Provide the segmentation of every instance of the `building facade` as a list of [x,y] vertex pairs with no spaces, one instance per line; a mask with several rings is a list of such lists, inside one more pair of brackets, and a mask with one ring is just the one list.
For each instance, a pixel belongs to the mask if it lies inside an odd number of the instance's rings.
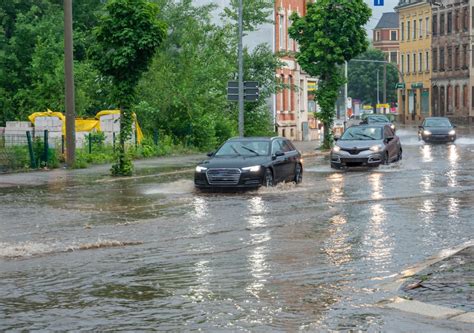
[[290,17],[295,11],[300,16],[306,15],[306,6],[307,0],[277,0],[275,3],[274,17],[275,41],[275,51],[282,54],[281,60],[285,65],[275,73],[279,80],[288,87],[276,94],[274,103],[275,107],[275,122],[278,135],[294,140],[302,140],[306,141],[316,139],[319,135],[316,122],[313,115],[317,108],[312,98],[311,92],[316,86],[316,80],[308,76],[301,68],[294,57],[294,53],[298,51],[298,46],[296,42],[288,36],[288,29],[291,25]]
[[398,13],[392,12],[387,12],[389,13],[384,13],[376,26],[373,30],[373,47],[380,50],[385,53],[386,60],[394,64],[399,64],[399,18]]
[[470,24],[470,9],[474,2],[470,0],[446,0],[432,5],[432,77],[431,81],[432,89],[432,105],[433,115],[440,116],[447,116],[456,121],[463,122],[471,120],[474,115],[474,94],[473,69],[469,55],[472,50],[470,39],[473,33],[474,26]]
[[403,77],[404,87],[398,91],[399,114],[402,122],[409,124],[414,123],[418,123],[426,117],[431,116],[431,44],[432,40],[431,36],[432,16],[431,1],[427,0],[400,0],[398,6],[394,8],[399,15],[400,39],[400,54],[399,67]]

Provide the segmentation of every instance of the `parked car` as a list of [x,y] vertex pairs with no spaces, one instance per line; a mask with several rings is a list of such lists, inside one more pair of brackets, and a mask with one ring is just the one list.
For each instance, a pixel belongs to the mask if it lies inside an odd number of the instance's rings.
[[361,124],[387,124],[391,127],[393,131],[396,131],[395,123],[394,125],[393,122],[394,117],[392,115],[376,114],[366,114],[368,115],[363,115]]
[[343,167],[360,166],[378,166],[381,164],[387,164],[402,159],[402,149],[399,137],[394,132],[388,124],[367,124],[348,128],[343,134],[331,151],[330,158],[331,168],[339,169]]
[[303,175],[303,161],[300,153],[288,139],[281,137],[266,138],[261,136],[251,138],[233,138],[226,141],[217,151],[208,154],[209,158],[196,165],[194,181],[196,187],[202,189],[225,188],[254,188],[262,186],[273,186],[279,182],[290,181],[301,183]]
[[455,128],[456,126],[452,125],[448,118],[444,117],[427,117],[419,127],[418,134],[419,139],[428,142],[454,142],[456,139],[456,133]]

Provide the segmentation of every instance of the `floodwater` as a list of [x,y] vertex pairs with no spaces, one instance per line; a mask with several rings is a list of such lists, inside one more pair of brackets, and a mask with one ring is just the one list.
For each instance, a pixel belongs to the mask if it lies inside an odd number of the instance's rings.
[[402,161],[375,169],[336,171],[329,169],[327,157],[306,158],[304,180],[301,185],[281,184],[275,188],[239,193],[201,193],[194,190],[192,179],[192,163],[180,161],[175,165],[157,166],[147,165],[135,179],[114,179],[102,176],[106,171],[62,173],[32,185],[0,186],[0,330],[84,330],[257,331],[382,330],[399,331],[468,331],[469,325],[415,317],[379,307],[377,302],[396,295],[381,288],[401,271],[445,249],[469,240],[474,232],[474,136],[467,133],[451,145],[426,145],[417,140],[415,129],[400,129],[399,133],[405,154]]

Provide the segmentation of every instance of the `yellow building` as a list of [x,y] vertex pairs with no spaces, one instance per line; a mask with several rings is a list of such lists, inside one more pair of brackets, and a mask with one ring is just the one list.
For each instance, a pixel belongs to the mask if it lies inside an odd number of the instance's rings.
[[400,31],[400,70],[403,74],[404,88],[399,89],[398,96],[400,119],[405,123],[419,123],[423,118],[431,115],[431,24],[431,6],[428,0],[400,0],[398,6],[394,8],[399,15]]

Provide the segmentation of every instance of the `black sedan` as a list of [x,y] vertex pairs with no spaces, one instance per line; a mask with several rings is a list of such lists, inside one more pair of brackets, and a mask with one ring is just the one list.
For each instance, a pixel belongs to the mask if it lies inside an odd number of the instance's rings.
[[229,188],[256,188],[262,186],[272,186],[279,182],[288,181],[301,182],[303,174],[303,162],[300,153],[288,139],[280,137],[265,138],[260,136],[252,138],[233,138],[228,140],[215,152],[208,154],[209,158],[196,166],[194,181],[196,187],[202,189]]
[[444,117],[427,117],[419,127],[418,134],[419,139],[428,142],[439,142],[443,143],[450,142],[454,142],[456,139],[456,135],[455,126],[451,124],[448,118]]

